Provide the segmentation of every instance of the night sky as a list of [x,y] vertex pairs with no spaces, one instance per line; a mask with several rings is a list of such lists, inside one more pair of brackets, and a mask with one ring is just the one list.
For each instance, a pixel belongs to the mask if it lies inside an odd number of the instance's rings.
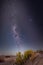
[[35,50],[39,49],[43,49],[43,2],[40,0],[35,1],[37,0],[34,1],[30,0],[0,0],[0,6],[1,4],[0,11],[0,54],[14,54],[19,51],[23,52],[28,49],[31,49]]

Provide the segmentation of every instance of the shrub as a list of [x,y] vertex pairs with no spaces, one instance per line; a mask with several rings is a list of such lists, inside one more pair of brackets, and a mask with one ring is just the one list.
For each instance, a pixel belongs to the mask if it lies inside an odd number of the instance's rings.
[[18,52],[16,55],[16,64],[18,65],[22,65],[23,63],[22,55],[21,52]]
[[23,58],[25,62],[28,58],[29,60],[31,56],[32,56],[33,52],[32,50],[28,50],[24,52],[24,58]]

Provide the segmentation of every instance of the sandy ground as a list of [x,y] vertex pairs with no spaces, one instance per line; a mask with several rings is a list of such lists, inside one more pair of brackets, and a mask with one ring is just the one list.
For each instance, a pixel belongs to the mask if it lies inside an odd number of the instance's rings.
[[[26,61],[28,62],[23,65],[43,65],[43,53],[42,55],[40,54],[34,61],[33,63],[32,63],[28,61]],[[15,62],[14,57],[6,59],[6,62],[4,62],[0,63],[0,65],[16,65]]]
[[[0,65],[15,65],[15,61],[16,61],[15,57],[7,57],[9,58],[4,57],[4,62],[0,62]],[[3,58],[2,57],[2,59],[3,59]]]

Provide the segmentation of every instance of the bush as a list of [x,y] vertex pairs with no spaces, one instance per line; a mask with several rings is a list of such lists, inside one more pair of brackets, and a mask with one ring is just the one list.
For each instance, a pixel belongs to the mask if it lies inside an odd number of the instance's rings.
[[32,56],[33,52],[32,50],[28,50],[24,52],[24,58],[23,58],[25,62],[28,58],[29,60],[31,56]]
[[23,65],[26,61],[32,57],[33,59],[32,55],[34,55],[32,50],[28,50],[24,52],[24,55],[21,54],[21,52],[18,52],[16,55],[16,65]]
[[18,52],[16,55],[16,64],[18,65],[22,65],[23,63],[22,55],[21,52]]
[[37,50],[38,53],[43,53],[43,50]]

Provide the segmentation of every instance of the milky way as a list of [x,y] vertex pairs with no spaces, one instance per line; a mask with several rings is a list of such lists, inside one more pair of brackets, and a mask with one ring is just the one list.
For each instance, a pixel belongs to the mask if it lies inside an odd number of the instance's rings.
[[0,15],[1,15],[0,20],[0,25],[1,23],[0,28],[0,53],[3,54],[15,54],[15,52],[20,51],[24,51],[28,49],[32,49],[35,50],[39,49],[43,49],[43,3],[39,1],[35,1],[29,0],[31,1],[27,0],[1,0],[0,6],[1,4],[0,11],[1,12]]
[[23,46],[22,45],[23,41],[21,39],[19,34],[17,30],[17,26],[18,28],[17,24],[15,24],[12,26],[12,30],[13,34],[12,33],[14,40],[15,38],[16,44],[18,51],[22,51],[20,52],[24,51],[22,50]]

